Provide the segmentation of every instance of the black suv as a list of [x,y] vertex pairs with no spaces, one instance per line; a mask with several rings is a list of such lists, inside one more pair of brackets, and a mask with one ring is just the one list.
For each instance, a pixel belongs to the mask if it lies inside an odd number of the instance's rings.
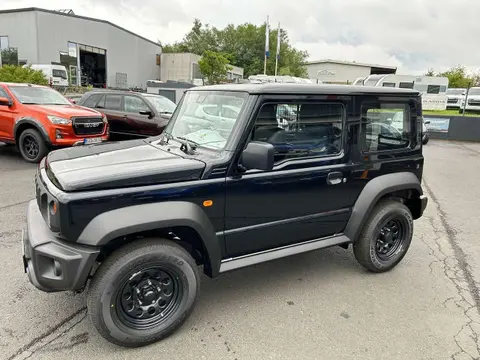
[[78,102],[79,105],[95,109],[105,114],[109,123],[110,136],[110,140],[123,140],[143,138],[160,135],[163,131],[177,105],[167,98],[159,95],[135,92],[124,91],[104,90],[99,89],[94,91],[87,92]]
[[[406,254],[412,240],[413,221],[421,217],[427,204],[421,185],[424,160],[422,153],[422,114],[420,93],[405,89],[299,84],[244,84],[200,87],[187,91],[162,135],[146,139],[87,146],[54,151],[42,160],[36,175],[36,199],[28,204],[27,229],[23,234],[24,266],[31,282],[42,291],[82,290],[88,285],[88,312],[99,333],[113,343],[125,346],[141,346],[164,338],[179,328],[193,310],[200,286],[199,266],[210,278],[235,269],[287,256],[337,245],[347,249],[351,243],[357,260],[371,272],[385,272],[396,266]],[[218,108],[215,114],[236,112],[238,117],[200,116],[206,106]],[[399,112],[404,113],[400,121],[392,122],[387,119]]]

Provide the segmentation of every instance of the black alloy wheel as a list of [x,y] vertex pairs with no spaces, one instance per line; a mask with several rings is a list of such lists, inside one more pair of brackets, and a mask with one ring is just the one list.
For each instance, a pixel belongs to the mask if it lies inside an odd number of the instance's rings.
[[21,133],[18,139],[18,148],[23,158],[27,161],[33,163],[37,163],[41,161],[43,157],[47,154],[48,150],[47,144],[44,139],[41,135],[37,130],[32,128],[28,128]]
[[34,159],[38,156],[39,150],[39,145],[34,136],[30,134],[26,134],[28,135],[24,136],[23,141],[21,145],[22,146],[25,153],[29,159]]

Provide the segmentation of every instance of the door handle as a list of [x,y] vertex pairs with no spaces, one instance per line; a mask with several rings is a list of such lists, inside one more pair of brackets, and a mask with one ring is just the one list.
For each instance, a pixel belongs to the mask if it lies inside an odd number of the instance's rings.
[[327,184],[332,185],[336,185],[342,183],[343,179],[343,173],[341,172],[332,172],[327,175]]

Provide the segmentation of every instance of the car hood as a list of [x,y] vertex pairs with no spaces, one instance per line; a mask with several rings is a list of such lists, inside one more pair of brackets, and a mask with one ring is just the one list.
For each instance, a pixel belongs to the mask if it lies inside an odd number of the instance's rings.
[[68,118],[80,116],[84,117],[88,116],[101,117],[102,115],[101,113],[95,110],[80,106],[74,105],[23,105],[31,110],[41,113],[45,115],[52,115],[60,117]]
[[141,186],[199,179],[206,165],[199,160],[187,159],[175,154],[160,149],[151,145],[144,140],[132,140],[98,145],[82,146],[53,151],[47,156],[46,163],[47,174],[54,183],[64,191],[76,191],[99,190],[135,186]]

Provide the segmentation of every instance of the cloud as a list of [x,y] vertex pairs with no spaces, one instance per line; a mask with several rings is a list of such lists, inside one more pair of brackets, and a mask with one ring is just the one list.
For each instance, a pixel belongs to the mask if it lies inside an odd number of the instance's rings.
[[[248,22],[259,24],[264,23],[267,13],[270,17],[271,26],[276,27],[278,22],[286,29],[293,45],[310,53],[310,60],[329,58],[398,66],[401,72],[421,73],[430,68],[442,70],[460,63],[472,69],[480,67],[480,50],[477,46],[477,37],[480,32],[480,23],[477,18],[480,11],[480,1],[466,0],[365,0],[244,0],[240,2],[232,0],[179,0],[175,1],[137,0],[69,1],[69,5],[77,14],[105,19],[155,41],[159,39],[165,42],[179,41],[191,27],[194,18],[198,18],[204,22],[220,28],[230,23],[238,24]],[[13,8],[32,6],[54,9],[66,7],[64,0],[2,0],[0,8]]]

